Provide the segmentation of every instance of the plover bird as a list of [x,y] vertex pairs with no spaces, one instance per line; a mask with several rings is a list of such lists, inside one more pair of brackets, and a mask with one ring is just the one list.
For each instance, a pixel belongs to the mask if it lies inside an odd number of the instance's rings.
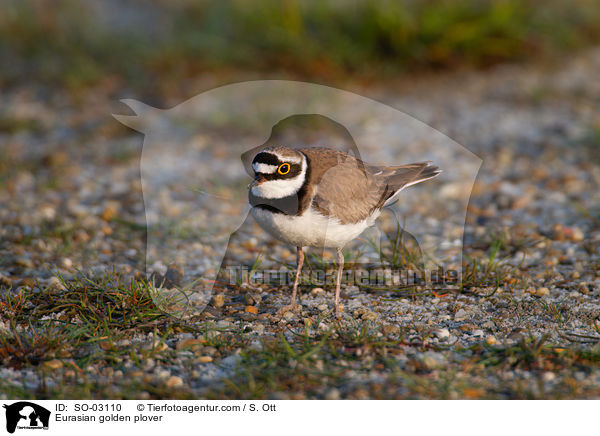
[[404,188],[437,176],[442,171],[426,162],[397,166],[378,166],[370,165],[345,152],[326,148],[291,148],[283,146],[269,146],[257,153],[252,162],[255,177],[248,187],[252,216],[263,229],[277,239],[297,247],[297,265],[290,306],[285,308],[295,309],[298,284],[304,258],[303,246],[335,248],[337,252],[337,268],[335,295],[335,313],[340,316],[339,297],[344,260],[342,248],[374,223],[383,207],[392,203]]

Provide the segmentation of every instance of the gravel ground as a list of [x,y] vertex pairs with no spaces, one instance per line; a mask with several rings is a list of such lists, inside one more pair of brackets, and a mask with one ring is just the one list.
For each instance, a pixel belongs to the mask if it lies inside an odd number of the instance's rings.
[[[463,73],[371,88],[363,92],[409,114],[460,143],[483,161],[470,197],[464,197],[464,174],[459,158],[435,154],[446,178],[418,189],[396,209],[421,223],[417,238],[422,245],[440,250],[435,256],[462,267],[462,288],[432,292],[427,286],[381,289],[345,286],[341,294],[345,312],[338,322],[331,315],[332,286],[301,286],[301,313],[275,313],[289,301],[289,286],[245,285],[215,288],[206,311],[183,318],[146,312],[147,319],[112,324],[111,314],[94,312],[102,322],[76,345],[60,334],[56,343],[35,346],[38,336],[50,338],[56,325],[82,326],[89,322],[57,302],[68,292],[86,301],[93,290],[109,295],[123,283],[141,283],[147,254],[149,271],[164,275],[170,261],[184,268],[184,277],[213,276],[229,229],[238,227],[247,211],[245,200],[234,190],[248,182],[238,161],[239,153],[261,143],[253,129],[234,133],[246,141],[222,155],[223,148],[206,146],[214,137],[231,144],[230,132],[217,131],[207,139],[196,132],[183,138],[212,171],[202,181],[211,193],[233,201],[212,201],[212,216],[202,218],[203,202],[193,212],[185,208],[190,194],[175,198],[159,191],[165,181],[155,176],[159,215],[173,218],[157,235],[146,231],[144,210],[155,211],[142,196],[140,161],[142,138],[107,115],[124,111],[99,90],[82,96],[65,96],[30,87],[3,90],[0,105],[0,256],[2,389],[4,397],[247,398],[600,398],[600,116],[597,109],[600,102],[600,51],[592,50],[558,66],[502,67],[486,73]],[[251,265],[261,251],[263,268],[279,268],[279,261],[293,268],[293,249],[270,239],[254,224],[247,221],[227,251],[237,264]],[[366,145],[368,160],[410,161],[420,152],[401,146],[372,150]],[[375,114],[366,115],[356,108],[362,124],[382,122]],[[454,219],[469,202],[465,224]],[[394,223],[383,218],[381,228],[390,232]],[[349,256],[366,244],[360,241],[348,250]],[[182,169],[182,179],[198,167]],[[220,187],[222,177],[230,183]]]

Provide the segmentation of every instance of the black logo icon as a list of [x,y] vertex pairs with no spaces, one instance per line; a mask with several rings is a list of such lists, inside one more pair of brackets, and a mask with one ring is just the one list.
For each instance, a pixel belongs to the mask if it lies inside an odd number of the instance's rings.
[[6,410],[6,428],[9,433],[14,433],[17,426],[21,429],[48,429],[49,421],[51,412],[43,407],[31,402],[21,401],[23,402],[17,402],[10,405],[2,405]]

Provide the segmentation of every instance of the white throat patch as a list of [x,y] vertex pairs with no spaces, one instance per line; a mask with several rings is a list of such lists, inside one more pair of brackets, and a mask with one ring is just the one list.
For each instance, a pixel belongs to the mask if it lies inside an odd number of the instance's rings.
[[[257,197],[268,199],[275,199],[287,197],[297,193],[304,183],[306,175],[306,158],[302,156],[301,172],[295,177],[290,179],[272,180],[263,182],[260,184],[253,187],[251,193]],[[265,164],[257,164],[261,166]],[[261,171],[260,172],[265,173],[265,171]]]

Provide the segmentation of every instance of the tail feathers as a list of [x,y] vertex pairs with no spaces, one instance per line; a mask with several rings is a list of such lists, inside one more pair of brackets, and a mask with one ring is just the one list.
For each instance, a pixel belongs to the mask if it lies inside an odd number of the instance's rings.
[[398,167],[388,167],[383,170],[382,174],[385,178],[385,182],[387,186],[385,199],[383,197],[383,206],[386,206],[395,201],[396,195],[405,188],[435,177],[442,172],[437,166],[430,165],[430,162],[421,162],[419,163],[411,164]]
[[438,166],[434,166],[428,164],[417,177],[416,179],[403,186],[403,188],[410,186],[435,177],[440,174],[443,170],[440,170]]

